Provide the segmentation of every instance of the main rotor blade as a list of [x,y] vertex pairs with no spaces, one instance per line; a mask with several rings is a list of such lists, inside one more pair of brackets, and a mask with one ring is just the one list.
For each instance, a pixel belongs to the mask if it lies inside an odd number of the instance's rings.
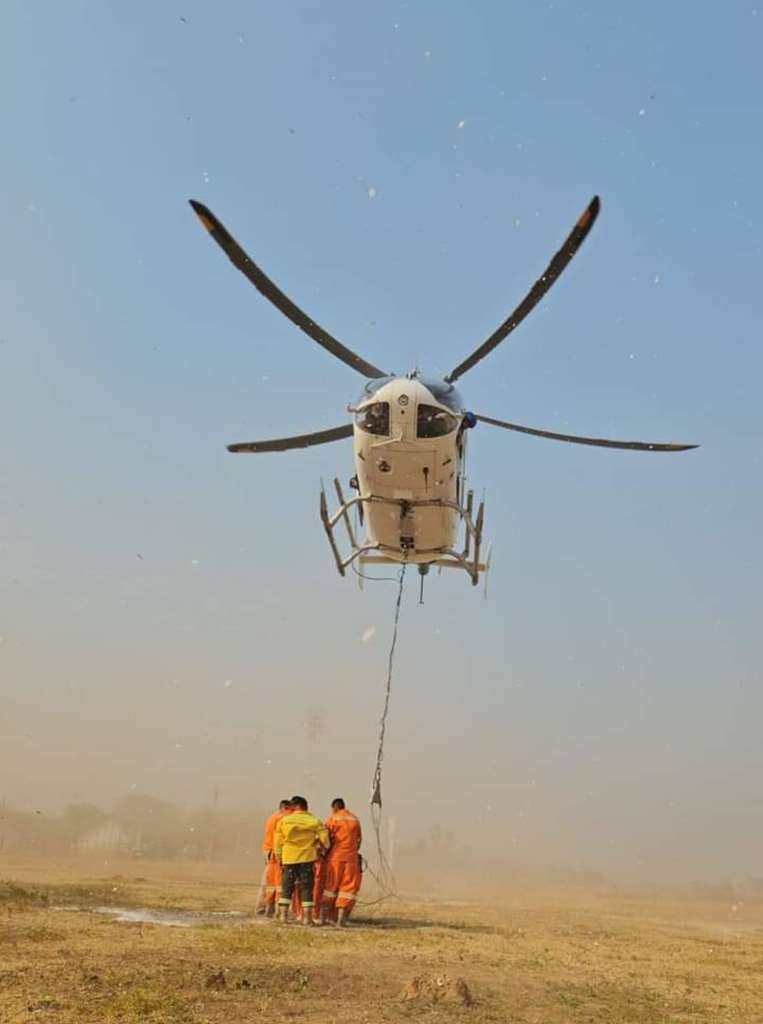
[[353,433],[353,424],[347,424],[342,426],[312,433],[284,438],[253,442],[236,443],[227,446],[227,451],[235,453],[255,453],[278,452],[298,448],[304,448],[331,442],[350,437]]
[[573,443],[619,449],[669,452],[682,451],[696,448],[700,445],[673,443],[657,443],[633,441],[620,441],[563,434],[528,427],[476,414],[477,420],[485,423],[535,436]]
[[290,320],[327,351],[367,378],[378,378],[388,376],[386,372],[369,363],[341,343],[308,316],[279,289],[252,260],[215,215],[202,203],[192,199],[188,201],[202,224],[234,264],[260,292]]
[[513,331],[533,309],[555,282],[576,253],[592,227],[600,211],[600,199],[595,195],[586,209],[579,218],[573,229],[542,275],[534,284],[526,296],[511,314],[485,342],[451,372],[445,379],[450,382],[455,381],[485,357]]

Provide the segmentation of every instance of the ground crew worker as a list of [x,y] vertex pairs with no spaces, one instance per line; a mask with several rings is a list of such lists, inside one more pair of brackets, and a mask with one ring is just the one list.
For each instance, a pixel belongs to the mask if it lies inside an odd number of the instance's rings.
[[279,891],[281,884],[281,868],[274,851],[274,832],[279,820],[286,814],[290,812],[291,807],[288,798],[280,801],[278,810],[269,816],[265,823],[262,850],[265,857],[265,866],[260,893],[255,913],[263,913],[270,918],[274,915]]
[[321,918],[324,922],[329,917],[335,918],[338,926],[344,926],[352,913],[362,881],[362,870],[360,852],[362,832],[358,818],[346,809],[345,800],[337,798],[331,803],[332,813],[325,823],[330,839],[330,848],[325,859],[325,882],[321,907]]
[[313,906],[313,889],[314,877],[313,866],[319,855],[329,844],[329,834],[324,824],[308,811],[307,801],[302,796],[293,796],[290,802],[292,810],[278,821],[274,835],[274,851],[282,867],[281,893],[278,900],[278,918],[284,922],[288,921],[289,907],[295,887],[298,889],[302,910],[302,924],[312,926]]

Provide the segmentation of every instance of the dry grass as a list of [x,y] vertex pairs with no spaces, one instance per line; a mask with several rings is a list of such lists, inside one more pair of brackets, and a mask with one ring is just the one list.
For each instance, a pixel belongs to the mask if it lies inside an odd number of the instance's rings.
[[251,910],[255,889],[244,873],[221,880],[213,867],[120,866],[46,862],[13,864],[0,862],[0,1022],[7,1024],[150,1021],[155,1023],[259,1021],[344,1022],[465,1021],[478,1024],[557,1024],[562,1022],[747,1024],[763,1021],[763,905],[745,905],[732,912],[727,898],[699,900],[516,887],[492,904],[408,901],[384,904],[354,930],[284,928],[273,924],[221,925],[178,928],[122,923],[93,910],[100,905],[182,907],[198,910]]

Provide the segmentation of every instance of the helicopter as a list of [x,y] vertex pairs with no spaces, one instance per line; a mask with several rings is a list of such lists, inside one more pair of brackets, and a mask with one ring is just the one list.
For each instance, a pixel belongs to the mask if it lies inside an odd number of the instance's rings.
[[[338,508],[330,514],[326,492],[321,485],[319,512],[340,576],[350,567],[361,573],[364,567],[382,564],[416,564],[422,580],[432,567],[464,569],[474,586],[489,567],[490,556],[483,560],[484,499],[475,510],[474,490],[466,490],[466,432],[480,423],[551,440],[616,449],[661,452],[685,451],[699,446],[691,444],[624,441],[570,435],[539,429],[468,411],[454,383],[490,353],[525,319],[563,272],[588,235],[600,211],[600,198],[594,196],[544,271],[509,317],[477,348],[442,379],[422,375],[418,369],[401,376],[387,372],[353,352],[303,312],[260,269],[207,206],[195,200],[188,200],[201,223],[235,266],[277,309],[323,348],[367,379],[358,400],[346,408],[353,421],[328,429],[290,437],[227,445],[229,452],[258,454],[306,448],[352,437],[355,472],[349,483],[355,495],[346,497],[338,478],[333,479]],[[349,554],[342,554],[334,531],[343,522],[349,543]],[[356,522],[366,533],[359,538],[350,514],[354,509]],[[457,541],[463,526],[463,542]]]

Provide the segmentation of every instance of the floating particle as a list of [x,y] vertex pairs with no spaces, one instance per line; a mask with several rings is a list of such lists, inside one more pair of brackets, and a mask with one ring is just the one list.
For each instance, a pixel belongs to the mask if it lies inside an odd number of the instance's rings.
[[368,197],[373,200],[377,195],[377,189],[373,186],[369,186],[367,190]]
[[645,110],[644,108],[640,108],[638,112],[638,116],[641,117],[645,116],[646,111]]
[[515,218],[513,222],[515,228],[520,226],[521,222],[520,218]]
[[205,183],[209,183],[210,179],[209,173],[206,171],[204,171],[202,176]]
[[226,689],[231,687],[234,680],[230,679],[226,679],[223,684]]
[[424,50],[424,57],[427,59],[431,58],[431,54],[432,55],[430,50],[426,50],[425,52]]
[[660,276],[659,274],[655,274],[653,278],[653,283],[657,286],[660,282]]
[[466,121],[464,120],[460,120],[457,125],[458,129],[462,129],[465,127]]
[[361,642],[365,644],[372,640],[376,633],[376,626],[370,626],[364,630],[361,638]]

